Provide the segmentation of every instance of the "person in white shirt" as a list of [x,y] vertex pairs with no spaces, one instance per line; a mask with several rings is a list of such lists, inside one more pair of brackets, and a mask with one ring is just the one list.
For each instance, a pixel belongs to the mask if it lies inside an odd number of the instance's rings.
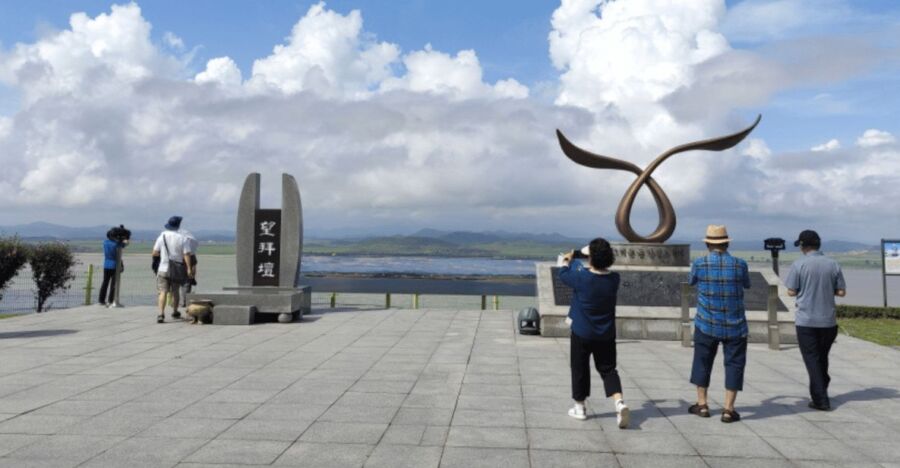
[[156,240],[152,253],[152,257],[159,257],[159,264],[157,272],[157,289],[159,293],[158,304],[160,313],[157,318],[158,323],[164,323],[167,295],[171,292],[173,308],[172,319],[178,319],[182,316],[178,310],[179,304],[179,290],[181,285],[190,280],[193,275],[193,269],[190,262],[191,248],[183,235],[178,232],[182,220],[181,216],[171,216],[165,226],[165,229]]
[[197,285],[196,279],[197,273],[197,263],[198,265],[197,255],[199,243],[195,236],[190,232],[186,230],[179,230],[179,232],[185,239],[186,245],[189,249],[190,252],[188,265],[190,265],[193,274],[188,281],[181,286],[181,301],[182,307],[187,308],[187,295],[192,292],[193,286]]

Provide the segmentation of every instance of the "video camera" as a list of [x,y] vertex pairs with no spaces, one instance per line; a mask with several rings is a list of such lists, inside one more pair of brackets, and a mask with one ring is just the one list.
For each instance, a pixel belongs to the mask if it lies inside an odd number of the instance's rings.
[[131,231],[127,229],[121,223],[118,227],[114,227],[110,229],[107,233],[107,238],[114,241],[122,243],[127,243],[130,239],[131,235]]

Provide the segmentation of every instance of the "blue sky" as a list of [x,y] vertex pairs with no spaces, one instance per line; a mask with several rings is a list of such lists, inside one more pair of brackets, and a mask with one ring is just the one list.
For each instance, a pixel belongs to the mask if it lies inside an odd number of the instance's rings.
[[[716,155],[697,156],[659,174],[683,215],[681,227],[699,229],[710,215],[746,225],[748,235],[758,235],[760,224],[793,227],[791,217],[800,211],[803,222],[818,221],[846,238],[855,237],[853,223],[876,223],[882,231],[900,230],[897,221],[875,219],[879,205],[897,195],[894,181],[864,168],[896,162],[900,89],[900,3],[884,0],[699,0],[682,4],[644,0],[603,2],[599,0],[535,1],[328,1],[314,14],[316,2],[185,1],[163,0],[141,2],[128,14],[111,10],[114,1],[0,2],[0,117],[0,141],[7,137],[11,169],[0,187],[16,192],[0,212],[0,224],[55,217],[70,224],[100,222],[96,215],[84,215],[118,186],[116,173],[141,167],[140,160],[165,152],[164,164],[198,169],[204,151],[231,162],[209,173],[217,192],[196,216],[207,227],[227,227],[237,182],[220,180],[260,159],[273,162],[267,173],[305,171],[314,206],[309,215],[328,230],[371,225],[382,231],[467,225],[475,229],[500,228],[554,230],[573,213],[585,189],[603,205],[590,213],[602,218],[615,209],[618,198],[586,183],[557,194],[552,181],[539,180],[533,194],[517,199],[508,194],[523,181],[482,190],[478,197],[463,185],[476,170],[515,174],[522,156],[538,169],[520,176],[529,181],[559,171],[559,176],[599,176],[560,164],[551,130],[560,125],[587,147],[644,162],[667,146],[736,129],[761,112],[764,122],[721,168]],[[262,105],[279,109],[287,120],[310,121],[332,114],[338,123],[320,130],[328,135],[281,141],[283,120],[246,122],[241,119]],[[172,127],[147,112],[186,100],[226,109],[247,106],[231,120],[217,122],[201,111]],[[297,65],[305,35],[326,42],[328,24],[340,24],[350,48],[345,55]],[[151,35],[70,35],[70,16],[81,11],[91,25],[106,17],[135,31],[149,26]],[[86,57],[98,42],[125,41],[141,49],[133,58]],[[109,115],[111,107],[122,120],[145,122],[151,137],[85,120],[86,115]],[[400,118],[398,129],[370,128],[372,105]],[[30,187],[56,180],[77,181],[72,188],[37,196]],[[332,172],[358,166],[349,176],[354,188],[322,194],[340,178]],[[726,171],[739,172],[738,192],[719,197]],[[706,58],[681,60],[660,37],[685,39],[674,45]],[[636,224],[654,226],[652,203],[636,211]],[[317,141],[339,149],[341,163],[322,158]],[[72,39],[83,52],[68,54],[48,47]],[[374,176],[384,170],[405,182],[383,184]],[[111,203],[109,211],[132,218],[127,205]],[[354,191],[383,190],[384,196],[353,198]],[[612,175],[614,192],[628,184],[627,175]],[[362,30],[353,31],[351,10],[360,10]],[[359,215],[356,222],[331,215],[335,209]],[[220,145],[223,134],[253,139]],[[46,82],[22,78],[41,69]],[[296,38],[291,29],[305,21],[308,27]],[[167,33],[179,38],[184,48],[167,43]],[[568,234],[583,234],[591,229],[570,227]],[[121,70],[140,67],[139,79]],[[82,120],[56,120],[83,112]],[[129,184],[148,183],[136,174]],[[52,130],[43,115],[54,115]]]

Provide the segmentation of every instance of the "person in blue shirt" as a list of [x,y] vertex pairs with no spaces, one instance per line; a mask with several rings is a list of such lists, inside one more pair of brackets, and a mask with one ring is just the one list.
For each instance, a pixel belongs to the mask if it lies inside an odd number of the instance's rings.
[[124,248],[127,241],[119,241],[114,238],[114,233],[115,227],[107,232],[107,238],[103,243],[104,258],[103,271],[103,279],[99,291],[98,304],[103,306],[110,305],[114,302],[115,292],[115,277],[117,256],[116,253],[118,247]]
[[574,251],[560,257],[559,280],[574,290],[568,318],[571,322],[570,355],[573,406],[568,413],[571,417],[581,420],[587,419],[585,400],[590,394],[590,359],[593,355],[595,366],[603,381],[606,396],[614,399],[618,428],[628,428],[630,411],[623,399],[622,386],[616,367],[616,343],[615,310],[620,277],[618,273],[608,271],[615,259],[611,246],[605,239],[597,238],[580,252],[588,257],[587,269],[580,261],[573,261]]
[[705,241],[709,251],[708,255],[696,259],[692,264],[688,283],[697,287],[697,307],[694,322],[694,353],[690,382],[697,386],[697,403],[689,407],[689,413],[704,417],[710,417],[707,395],[713,365],[719,344],[723,345],[726,393],[721,421],[727,424],[741,419],[734,407],[737,393],[742,390],[745,369],[748,331],[744,303],[744,289],[750,289],[749,271],[746,261],[732,256],[727,251],[730,241],[726,227],[721,225],[708,225]]

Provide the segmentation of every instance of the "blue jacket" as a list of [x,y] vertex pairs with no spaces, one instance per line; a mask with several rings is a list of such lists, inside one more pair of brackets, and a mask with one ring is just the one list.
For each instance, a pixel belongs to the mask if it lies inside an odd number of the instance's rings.
[[120,246],[124,247],[124,244],[108,239],[103,242],[104,260],[103,268],[113,270],[116,268],[116,248]]
[[574,290],[572,301],[570,306],[569,317],[572,321],[571,329],[574,334],[583,339],[592,340],[612,340],[616,339],[615,316],[615,310],[620,277],[618,273],[596,274],[583,267],[581,262],[573,261],[573,266],[562,266],[559,273],[560,280]]

